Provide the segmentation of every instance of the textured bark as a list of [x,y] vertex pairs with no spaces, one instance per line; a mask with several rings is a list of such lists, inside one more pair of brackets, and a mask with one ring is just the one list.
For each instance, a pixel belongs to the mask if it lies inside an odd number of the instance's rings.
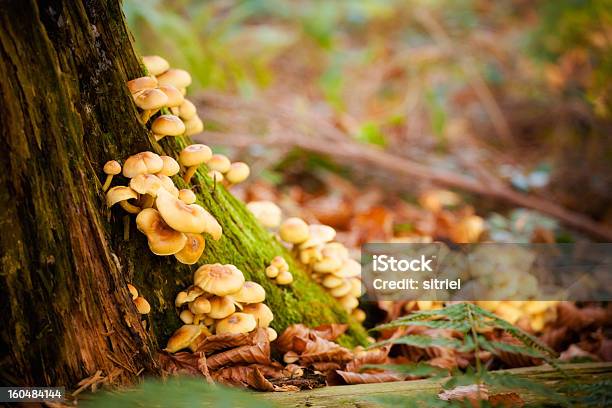
[[[120,209],[107,210],[101,188],[102,166],[109,159],[121,159],[145,149],[175,156],[188,141],[180,138],[151,143],[148,132],[140,123],[125,82],[143,74],[117,0],[97,1],[20,1],[0,0],[1,13],[0,44],[0,142],[2,151],[0,165],[0,309],[3,321],[0,337],[0,378],[4,384],[74,386],[77,381],[101,369],[105,375],[118,367],[123,370],[116,382],[131,383],[138,373],[158,373],[155,351],[180,324],[172,302],[177,291],[189,284],[194,267],[179,264],[174,257],[157,257],[149,252],[144,236],[136,230],[132,216],[129,241],[123,241],[123,217]],[[260,282],[268,292],[267,302],[276,315],[273,325],[278,331],[297,321],[311,325],[348,319],[336,302],[311,281],[274,237],[257,225],[242,203],[200,173],[196,175],[198,199],[221,223],[225,234],[217,243],[207,239],[207,247],[200,263],[234,263],[248,278]],[[297,280],[291,288],[276,287],[265,277],[264,268],[271,258],[284,252]],[[152,313],[147,317],[149,330],[144,331],[125,287],[131,281],[151,303]],[[362,342],[366,333],[355,323],[344,342]],[[174,183],[184,185],[178,176]]]

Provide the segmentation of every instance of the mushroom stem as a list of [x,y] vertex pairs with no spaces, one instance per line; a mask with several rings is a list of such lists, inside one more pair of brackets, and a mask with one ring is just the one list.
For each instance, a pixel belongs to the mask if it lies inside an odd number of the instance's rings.
[[150,110],[144,110],[142,113],[140,118],[141,118],[142,123],[146,125],[146,124],[152,116],[156,114],[159,110],[160,109],[154,109]]
[[142,208],[152,208],[154,203],[156,198],[149,194],[146,194],[142,202]]
[[123,235],[124,241],[129,241],[130,229],[130,219],[128,215],[125,215],[123,219],[124,223],[124,228]]
[[102,187],[103,192],[106,192],[110,186],[113,178],[113,176],[112,174],[108,174]]
[[141,208],[133,205],[125,200],[119,203],[122,208],[126,211],[130,213],[135,214],[139,213],[141,210]]
[[155,141],[158,141],[164,138],[165,136],[166,135],[157,134],[153,134],[153,135],[155,139]]
[[190,166],[192,167],[188,167],[186,172],[184,176],[184,181],[188,183],[195,173],[198,167],[199,166]]

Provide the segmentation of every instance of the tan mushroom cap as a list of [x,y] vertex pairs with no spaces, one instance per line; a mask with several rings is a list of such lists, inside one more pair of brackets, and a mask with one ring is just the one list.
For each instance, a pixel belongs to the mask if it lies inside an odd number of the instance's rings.
[[108,175],[116,175],[120,173],[121,173],[121,165],[115,160],[111,160],[106,162],[103,168],[104,173]]
[[269,228],[275,228],[279,226],[281,221],[282,213],[281,209],[277,205],[271,201],[252,201],[247,204],[247,208],[253,213],[255,217],[264,227]]
[[334,297],[339,298],[349,294],[351,291],[352,287],[351,283],[347,280],[343,278],[343,282],[338,286],[334,288],[329,289],[329,293]]
[[202,326],[196,325],[184,325],[174,332],[174,333],[168,341],[165,351],[172,353],[174,353],[182,349],[189,347],[190,344],[197,339],[202,332]]
[[347,248],[341,243],[337,242],[329,242],[324,245],[321,252],[324,257],[332,257],[340,259],[343,261],[349,258],[349,252]]
[[343,284],[344,280],[343,278],[330,274],[328,274],[323,278],[322,283],[323,286],[330,289],[339,287]]
[[190,189],[180,189],[179,192],[178,198],[182,201],[187,204],[192,204],[196,202],[196,196],[194,192]]
[[136,218],[137,228],[147,236],[149,247],[154,254],[164,256],[176,254],[184,247],[187,242],[187,237],[182,232],[176,231],[168,226],[156,209],[148,208],[140,212]]
[[197,286],[193,285],[186,290],[178,293],[175,299],[175,305],[177,308],[182,306],[183,304],[194,301],[198,297],[204,294],[203,290]]
[[354,297],[350,295],[346,295],[346,296],[339,298],[338,300],[343,307],[349,312],[358,307],[359,303],[359,301]]
[[222,173],[218,171],[214,170],[212,170],[207,173],[207,174],[211,179],[217,183],[219,183],[223,181],[224,179],[224,177]]
[[170,177],[157,173],[157,176],[161,182],[164,189],[174,197],[178,198],[179,194],[179,191]]
[[151,127],[151,131],[157,135],[170,136],[177,136],[182,135],[185,131],[185,126],[183,122],[177,116],[171,115],[161,115],[153,121]]
[[192,301],[189,305],[189,309],[193,314],[198,315],[208,313],[211,311],[211,305],[210,300],[203,296],[201,296]]
[[279,271],[287,271],[289,270],[289,266],[287,262],[282,256],[278,255],[279,256],[275,256],[271,261],[271,264],[279,269]]
[[218,319],[222,319],[227,317],[236,311],[236,306],[232,298],[228,296],[217,296],[210,299],[211,311],[207,314],[209,318]]
[[336,257],[322,257],[324,258],[314,263],[313,268],[316,272],[327,273],[337,270],[341,268],[343,264],[343,259]]
[[351,295],[358,298],[359,297],[363,294],[362,285],[362,281],[358,278],[349,278],[349,281],[351,285],[351,289],[350,294]]
[[135,98],[135,102],[137,106],[141,109],[146,110],[157,110],[167,105],[168,99],[167,95],[159,89],[147,89],[138,94]]
[[351,314],[352,316],[357,322],[361,323],[365,321],[367,316],[366,315],[365,311],[364,311],[360,309],[354,309]]
[[146,314],[150,313],[151,308],[150,305],[146,299],[140,296],[137,296],[133,301],[139,314]]
[[185,134],[188,136],[194,135],[203,131],[204,127],[204,125],[200,117],[197,115],[187,120],[186,119],[185,126],[186,127]]
[[350,259],[345,260],[341,268],[337,270],[330,272],[334,275],[347,278],[352,277],[357,277],[361,275],[361,265],[358,261],[348,258]]
[[336,234],[335,229],[329,226],[320,224],[310,224],[309,227],[309,238],[304,242],[300,244],[300,249],[303,249],[315,246],[324,244],[331,241],[335,238]]
[[294,279],[292,274],[288,271],[284,271],[279,273],[279,274],[276,278],[276,283],[279,285],[288,285],[292,283]]
[[144,90],[156,88],[158,84],[158,80],[154,77],[150,76],[144,76],[128,81],[127,85],[131,93],[134,94],[140,92]]
[[245,305],[242,312],[248,314],[252,315],[254,317],[258,327],[268,327],[274,317],[272,312],[268,306],[262,303],[258,303],[254,304]]
[[135,191],[140,194],[148,194],[154,197],[157,196],[158,189],[162,188],[162,183],[160,179],[156,176],[152,174],[139,174],[130,180],[129,186]]
[[109,208],[118,203],[122,201],[126,201],[132,199],[138,199],[138,194],[134,190],[129,187],[125,186],[117,186],[108,190],[106,194],[106,203]]
[[179,107],[179,117],[184,120],[187,121],[193,118],[197,115],[197,110],[194,104],[190,101],[186,99],[184,99],[182,104]]
[[160,156],[163,162],[163,168],[155,175],[163,175],[171,177],[179,173],[180,169],[180,166],[177,161],[173,158],[169,156]]
[[132,178],[140,174],[144,174],[149,173],[154,174],[159,172],[163,167],[164,163],[160,156],[150,151],[146,151],[130,156],[125,162],[123,168],[123,175],[128,178]]
[[197,269],[194,275],[194,283],[205,291],[218,296],[224,296],[236,293],[240,290],[245,282],[244,274],[232,264],[224,265],[217,263],[203,265]]
[[242,182],[246,180],[250,174],[250,170],[249,166],[245,163],[241,162],[235,162],[231,164],[229,171],[224,174],[225,178],[229,183],[233,184],[237,184]]
[[220,172],[225,173],[229,171],[231,167],[231,162],[227,156],[220,154],[215,154],[208,160],[207,165],[210,170],[215,170]]
[[188,87],[192,83],[191,75],[187,71],[180,69],[172,69],[172,68],[157,76],[157,78],[159,85],[171,85],[179,89]]
[[193,144],[186,147],[180,152],[179,159],[179,163],[184,166],[187,167],[197,166],[204,163],[208,162],[212,156],[212,151],[207,145],[201,144]]
[[282,222],[279,229],[279,233],[282,240],[291,243],[295,244],[299,244],[306,241],[309,237],[310,231],[306,222],[299,218],[295,217],[291,217]]
[[272,328],[268,327],[266,329],[269,341],[271,342],[277,339],[278,335],[276,331]]
[[257,326],[255,319],[252,315],[247,314],[243,313],[235,313],[230,316],[216,323],[216,334],[231,333],[235,334],[242,333],[248,333],[254,330]]
[[181,311],[179,315],[180,320],[185,324],[192,324],[194,321],[194,315],[190,310],[186,309],[182,311]]
[[160,189],[156,199],[156,206],[164,220],[171,227],[178,231],[199,234],[205,232],[209,233],[216,241],[222,236],[222,229],[214,217],[203,208],[197,204],[186,204],[163,189]]
[[170,107],[177,107],[181,105],[184,101],[184,97],[182,93],[175,87],[171,85],[161,85],[158,89],[164,93],[167,97],[167,101],[165,106]]
[[264,302],[266,294],[265,290],[262,286],[255,282],[250,281],[246,281],[242,286],[239,291],[231,295],[235,301],[248,304]]
[[309,265],[319,261],[323,259],[323,256],[321,250],[322,246],[314,246],[313,247],[302,249],[299,254],[300,260],[303,264]]
[[129,284],[128,282],[127,287],[132,297],[132,299],[136,299],[138,296],[138,292],[136,288],[136,287],[131,284]]
[[203,236],[199,234],[185,233],[187,240],[185,245],[180,251],[175,254],[176,259],[180,262],[184,264],[190,265],[194,264],[198,261],[202,254],[204,250],[205,246],[205,240]]
[[272,265],[269,265],[265,270],[266,276],[269,278],[275,278],[279,275],[280,271],[279,270],[276,266]]
[[169,62],[165,59],[159,56],[155,55],[149,56],[143,56],[142,60],[147,70],[150,75],[154,75],[156,76],[161,74],[168,70],[170,66]]

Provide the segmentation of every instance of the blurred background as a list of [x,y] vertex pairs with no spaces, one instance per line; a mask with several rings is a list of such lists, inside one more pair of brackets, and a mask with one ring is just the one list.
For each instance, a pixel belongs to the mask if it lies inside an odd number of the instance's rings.
[[363,242],[381,240],[409,242],[439,239],[454,241],[568,242],[583,238],[579,232],[562,228],[558,219],[531,209],[556,204],[593,219],[600,225],[612,224],[612,80],[612,1],[553,0],[537,1],[513,0],[345,0],[341,1],[213,0],[124,0],[124,11],[141,55],[160,54],[176,67],[190,70],[194,80],[187,97],[197,104],[206,129],[194,139],[251,166],[250,181],[234,188],[234,193],[245,200],[274,200],[288,213],[335,226],[343,243],[355,248]]

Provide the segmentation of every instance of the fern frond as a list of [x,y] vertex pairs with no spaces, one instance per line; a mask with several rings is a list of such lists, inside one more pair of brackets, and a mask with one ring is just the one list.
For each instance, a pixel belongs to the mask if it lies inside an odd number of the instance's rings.
[[463,343],[456,339],[452,339],[441,337],[435,337],[424,335],[408,335],[404,336],[386,340],[376,343],[367,348],[374,348],[389,344],[399,344],[408,345],[420,348],[435,347],[440,347],[457,349],[462,347]]

